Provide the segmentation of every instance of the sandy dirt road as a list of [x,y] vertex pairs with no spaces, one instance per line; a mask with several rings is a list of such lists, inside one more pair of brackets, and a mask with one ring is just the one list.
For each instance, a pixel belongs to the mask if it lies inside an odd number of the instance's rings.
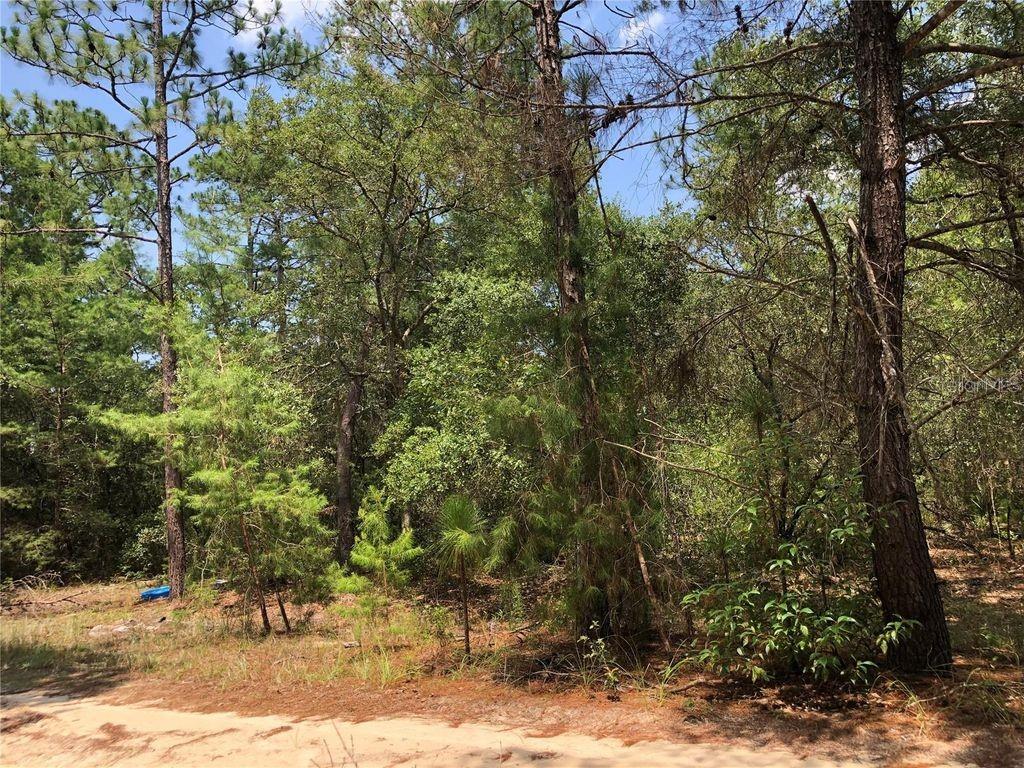
[[326,720],[291,720],[274,716],[249,717],[231,713],[190,713],[136,704],[104,703],[100,700],[24,693],[4,697],[0,766],[24,768],[94,768],[112,766],[194,768],[219,765],[252,768],[351,766],[361,768],[400,766],[412,768],[499,766],[577,767],[581,768],[689,766],[696,768],[851,768],[865,764],[796,756],[785,751],[652,741],[627,745],[616,739],[600,739],[568,733],[550,737],[531,736],[524,729],[507,729],[481,724],[452,725],[421,718],[376,719],[358,723]]

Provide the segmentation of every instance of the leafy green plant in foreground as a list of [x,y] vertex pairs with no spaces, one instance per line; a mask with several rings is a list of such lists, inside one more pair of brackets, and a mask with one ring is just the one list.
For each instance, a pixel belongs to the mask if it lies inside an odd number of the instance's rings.
[[839,680],[860,683],[870,682],[877,669],[875,658],[906,638],[913,629],[913,622],[895,620],[876,630],[865,614],[869,606],[855,596],[837,602],[834,607],[822,607],[814,591],[795,586],[785,594],[778,594],[752,580],[716,586],[687,595],[683,602],[685,607],[703,608],[706,636],[703,647],[693,653],[691,659],[722,675],[746,675],[755,683],[783,674],[807,674],[822,682]]

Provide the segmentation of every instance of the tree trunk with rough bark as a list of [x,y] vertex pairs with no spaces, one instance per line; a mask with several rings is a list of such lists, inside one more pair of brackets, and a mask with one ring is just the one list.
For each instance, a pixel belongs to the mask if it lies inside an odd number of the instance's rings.
[[561,315],[566,328],[565,349],[567,363],[578,381],[584,439],[593,439],[599,413],[598,398],[592,369],[583,265],[579,247],[580,225],[577,179],[574,163],[576,139],[573,135],[571,122],[563,106],[565,102],[559,24],[553,0],[539,0],[534,12],[540,82],[541,116],[541,151],[550,182],[552,195],[556,271]]
[[889,649],[889,661],[905,672],[949,668],[953,659],[939,586],[928,549],[911,462],[910,433],[905,395],[902,341],[906,238],[906,169],[901,47],[897,34],[898,17],[890,1],[880,2],[852,2],[850,8],[856,60],[855,75],[861,118],[859,224],[855,227],[859,260],[856,276],[856,359],[854,377],[858,439],[864,498],[872,519],[874,573],[885,620],[900,618],[920,622],[909,637]]
[[[599,494],[597,443],[599,401],[591,361],[584,267],[579,245],[580,229],[579,198],[575,165],[577,137],[573,135],[573,127],[566,111],[558,14],[553,0],[538,0],[532,8],[536,38],[537,65],[539,70],[539,141],[540,161],[550,183],[553,212],[553,238],[562,340],[568,372],[576,386],[580,429],[576,439],[577,448],[584,456],[580,508],[594,502]],[[581,629],[587,632],[596,621],[604,635],[610,633],[610,607],[606,586],[599,575],[601,564],[594,547],[588,541],[580,541],[578,555],[579,567],[587,583],[598,588],[601,597],[581,617]]]
[[[163,7],[162,0],[153,0],[152,47],[155,109],[157,113],[154,130],[156,148],[157,220],[159,295],[165,314],[170,315],[174,302],[170,163],[167,112],[167,87],[164,58]],[[173,455],[173,435],[169,434],[165,437],[164,452],[164,499],[168,556],[168,575],[172,600],[184,595],[186,562],[184,518],[176,495],[182,486],[182,477]],[[173,395],[177,372],[176,352],[166,326],[161,330],[160,345],[162,396],[162,410],[165,415],[175,411]]]
[[275,589],[275,593],[276,599],[285,629],[286,633],[290,634],[292,630],[289,618],[287,614],[284,602],[279,589]]

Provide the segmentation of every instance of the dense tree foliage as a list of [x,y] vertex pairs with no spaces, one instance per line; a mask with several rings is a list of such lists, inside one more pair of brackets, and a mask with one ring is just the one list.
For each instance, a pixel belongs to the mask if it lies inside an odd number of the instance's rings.
[[[231,103],[224,92],[242,89],[255,75],[278,75],[298,71],[307,59],[305,47],[295,37],[269,29],[277,13],[260,13],[252,3],[237,4],[232,0],[130,2],[123,0],[46,0],[39,2],[11,2],[13,26],[0,29],[0,42],[9,58],[45,72],[49,77],[102,95],[108,119],[85,119],[73,107],[49,112],[50,120],[31,134],[43,143],[57,143],[66,154],[68,142],[85,142],[122,153],[126,161],[103,170],[128,181],[145,172],[153,181],[146,193],[131,199],[138,229],[153,231],[153,238],[102,227],[104,236],[147,240],[156,246],[157,284],[153,294],[165,311],[159,349],[164,414],[175,410],[173,392],[177,375],[175,343],[168,330],[175,303],[172,190],[186,178],[183,167],[191,152],[211,146],[219,127],[231,120]],[[172,435],[166,434],[164,455],[164,503],[170,587],[176,598],[184,594],[186,561],[185,516],[174,500],[182,486],[181,469],[173,462]],[[260,29],[256,56],[229,49],[226,65],[207,65],[197,43],[202,32],[222,30],[234,35],[252,28]],[[174,131],[185,133],[174,143]]]
[[[115,228],[133,226],[130,200],[141,193],[138,186],[103,171],[126,160],[89,140],[42,151],[34,142],[7,135],[2,144],[3,187],[2,218],[5,228],[25,233],[3,237],[2,403],[3,419],[3,568],[6,577],[53,571],[87,578],[157,568],[165,556],[157,513],[156,469],[149,447],[105,426],[97,416],[106,408],[143,409],[153,406],[152,335],[146,331],[147,301],[139,285],[137,257],[128,241],[110,241],[94,233],[98,221]],[[101,114],[77,112],[71,104],[56,104],[52,111],[38,102],[31,113],[2,104],[5,120],[18,131],[35,134],[55,116],[99,129],[106,124]]]
[[[186,512],[192,582],[223,577],[267,609],[267,596],[320,599],[352,568],[390,593],[412,580],[449,580],[459,592],[467,654],[471,576],[480,567],[510,595],[530,587],[537,617],[602,637],[693,647],[693,658],[722,672],[866,680],[883,660],[908,670],[947,668],[953,656],[927,534],[970,543],[990,536],[1015,557],[1024,535],[1022,360],[1024,281],[1024,10],[1012,2],[839,3],[638,4],[634,24],[655,10],[673,30],[658,40],[581,34],[577,2],[345,4],[322,18],[329,51],[315,60],[285,33],[262,32],[258,64],[231,54],[226,71],[203,65],[186,37],[170,36],[196,80],[176,97],[184,106],[202,90],[209,126],[195,133],[200,154],[176,156],[194,191],[176,217],[189,245],[171,263],[169,226],[157,228],[159,285],[152,287],[144,234],[170,182],[146,114],[124,130],[69,102],[3,108],[4,578],[49,569],[85,577],[161,569],[150,547],[159,518],[160,462],[186,475],[165,488],[167,508]],[[602,172],[628,146],[656,146],[687,203],[635,216],[602,193]],[[96,30],[38,51],[41,25],[61,23],[51,8],[4,31],[4,50],[73,79],[95,76],[113,49],[73,56],[59,47],[100,45]],[[301,78],[254,90],[239,122],[220,121],[216,88],[281,68]],[[184,3],[180,19],[229,19],[242,32],[254,12],[229,3]],[[154,62],[119,36],[117,65],[138,74]]]

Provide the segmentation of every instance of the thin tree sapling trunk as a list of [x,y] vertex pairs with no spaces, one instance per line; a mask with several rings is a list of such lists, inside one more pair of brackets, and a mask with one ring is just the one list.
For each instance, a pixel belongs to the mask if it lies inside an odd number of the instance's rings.
[[291,627],[290,623],[281,594],[279,589],[275,589],[275,593],[276,599],[283,622],[286,632],[290,634],[291,632]]
[[459,571],[461,586],[461,592],[463,615],[464,645],[464,651],[467,656],[471,655],[470,636],[470,625],[468,615],[468,594],[467,577],[464,559],[460,554],[459,559]]
[[240,518],[240,527],[250,573],[250,577],[252,585],[257,597],[264,629],[266,634],[271,634],[272,628],[268,614],[265,596],[255,564],[253,551],[244,514]]

